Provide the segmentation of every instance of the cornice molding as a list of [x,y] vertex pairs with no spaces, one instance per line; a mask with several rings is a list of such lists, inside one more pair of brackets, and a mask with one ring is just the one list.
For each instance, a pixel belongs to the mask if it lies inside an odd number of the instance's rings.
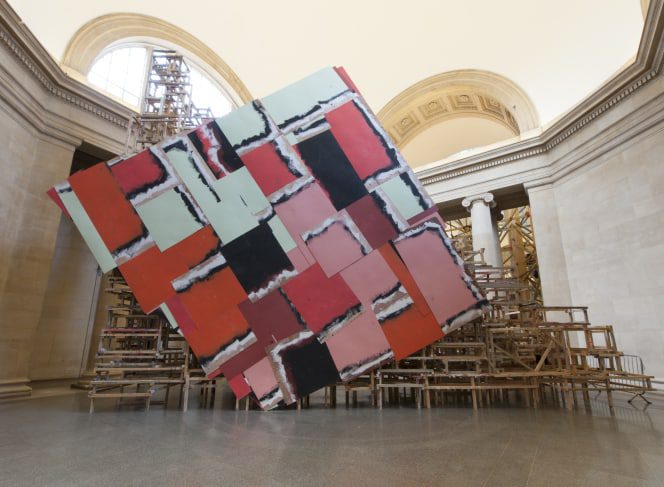
[[414,172],[425,186],[531,157],[547,153],[588,124],[634,93],[660,74],[664,57],[664,0],[652,0],[650,6],[637,56],[634,62],[603,85],[539,135],[478,154]]
[[74,106],[118,127],[126,128],[133,113],[131,109],[104,96],[95,90],[67,76],[39,42],[38,42],[5,0],[0,0],[0,41],[25,68],[42,86],[47,94],[55,97],[60,101]]

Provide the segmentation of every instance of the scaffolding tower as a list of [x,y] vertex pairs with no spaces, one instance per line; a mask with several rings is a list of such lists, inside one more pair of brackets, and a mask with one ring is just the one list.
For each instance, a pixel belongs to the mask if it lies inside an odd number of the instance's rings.
[[170,137],[184,130],[190,129],[202,124],[214,117],[210,108],[199,108],[194,105],[192,98],[191,71],[182,55],[172,50],[153,50],[150,58],[145,90],[140,112],[133,121],[128,140],[128,153],[133,149],[139,151]]

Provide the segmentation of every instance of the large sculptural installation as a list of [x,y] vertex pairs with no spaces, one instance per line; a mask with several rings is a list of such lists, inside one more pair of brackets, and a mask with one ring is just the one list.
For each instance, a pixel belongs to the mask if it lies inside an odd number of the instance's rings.
[[183,334],[209,376],[223,374],[239,399],[251,393],[264,410],[283,402],[289,404],[328,384],[351,380],[388,361],[404,358],[481,314],[487,303],[467,273],[444,231],[444,226],[435,206],[342,68],[326,68],[280,91],[130,157],[118,158],[75,173],[48,192],[76,225],[104,272],[118,267],[145,312],[160,312]]

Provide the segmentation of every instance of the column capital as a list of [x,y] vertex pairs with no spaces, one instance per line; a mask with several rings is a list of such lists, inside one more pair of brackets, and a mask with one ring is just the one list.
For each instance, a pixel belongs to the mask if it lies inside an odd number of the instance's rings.
[[462,200],[462,206],[469,211],[472,207],[475,202],[480,201],[484,203],[488,208],[493,208],[496,206],[496,202],[492,193],[488,193],[488,192],[467,197]]

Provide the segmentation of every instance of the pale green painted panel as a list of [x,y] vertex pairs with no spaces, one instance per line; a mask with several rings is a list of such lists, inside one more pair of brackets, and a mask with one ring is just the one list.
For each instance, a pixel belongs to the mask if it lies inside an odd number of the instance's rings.
[[[239,196],[239,189],[234,190],[230,182],[234,181],[241,188],[249,184],[245,179],[242,170],[236,171],[213,183],[214,192],[201,181],[186,152],[178,149],[173,149],[167,153],[170,161],[216,232],[223,244],[227,243],[242,235],[258,225],[258,221],[248,206],[244,204]],[[257,207],[261,207],[260,198],[256,195],[250,196],[246,196]],[[219,195],[221,202],[216,201],[215,194]],[[243,188],[247,191],[251,192],[251,188]]]
[[80,203],[77,197],[72,190],[67,192],[59,193],[60,198],[71,217],[75,225],[104,273],[116,267],[116,264],[113,258],[91,220]]
[[213,186],[216,192],[220,197],[222,205],[229,203],[233,204],[244,203],[249,209],[251,213],[256,214],[266,209],[271,205],[245,166],[237,170],[214,182]]
[[180,195],[175,189],[171,189],[158,196],[149,200],[136,208],[141,219],[148,229],[159,249],[163,251],[186,238],[203,226],[191,215]]
[[401,215],[407,219],[411,218],[425,210],[420,205],[419,201],[412,192],[410,188],[399,176],[396,176],[391,179],[378,186],[382,188],[401,214]]
[[201,180],[197,171],[196,171],[188,153],[179,149],[173,149],[167,152],[168,158],[178,175],[184,183],[189,192],[193,197],[206,215],[207,216],[208,209],[217,204],[215,196],[209,187],[204,184]]
[[160,308],[164,314],[172,329],[177,331],[177,333],[183,336],[182,332],[178,323],[166,303],[160,304]]
[[284,251],[284,252],[288,252],[293,249],[297,246],[295,242],[279,217],[276,214],[268,220],[268,224],[280,245]]
[[232,145],[239,145],[245,140],[257,136],[266,132],[267,128],[261,114],[249,103],[222,117],[216,119],[217,123]]
[[330,99],[348,89],[346,85],[333,68],[329,67],[321,70],[273,94],[261,99],[262,104],[277,124],[281,124],[292,117],[306,113],[319,102]]

